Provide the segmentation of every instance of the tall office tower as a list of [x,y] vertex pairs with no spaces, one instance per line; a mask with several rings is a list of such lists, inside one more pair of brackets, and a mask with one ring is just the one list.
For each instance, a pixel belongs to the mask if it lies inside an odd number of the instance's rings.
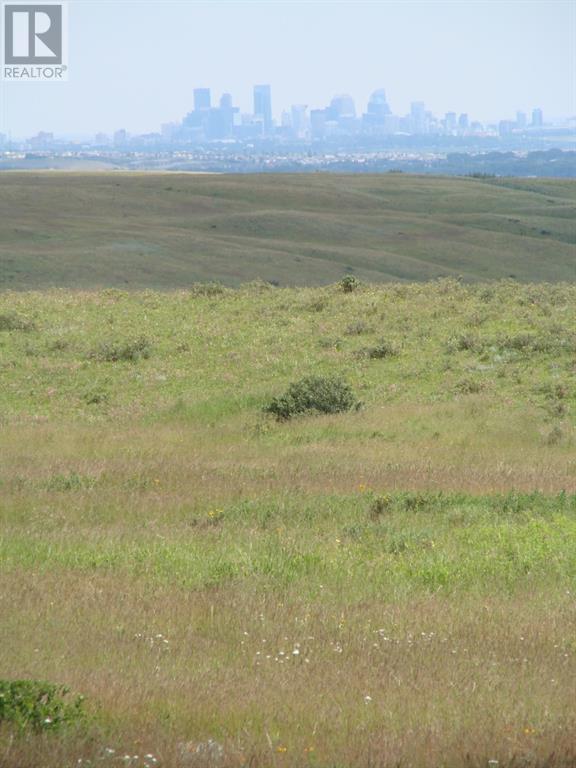
[[498,131],[500,136],[507,136],[511,135],[516,125],[513,121],[509,120],[501,120],[498,125]]
[[532,124],[531,122],[532,127],[542,127],[544,122],[543,117],[543,112],[541,108],[537,108],[532,111]]
[[365,117],[365,122],[369,124],[378,125],[383,125],[385,116],[391,114],[390,108],[387,102],[385,90],[383,89],[379,89],[372,93],[369,100]]
[[412,102],[411,105],[410,118],[411,132],[415,134],[422,134],[426,132],[426,111],[424,102]]
[[452,134],[456,130],[457,124],[456,112],[449,112],[445,114],[444,122],[446,133]]
[[220,99],[218,108],[211,108],[208,113],[207,132],[208,139],[220,140],[232,137],[234,122],[234,115],[240,110],[233,106],[231,93],[224,93]]
[[211,100],[210,89],[206,88],[198,88],[194,90],[194,111],[201,111],[210,109],[211,105]]
[[527,117],[526,113],[521,111],[517,111],[516,116],[516,124],[517,128],[522,129],[526,127],[527,125]]
[[291,108],[291,127],[294,136],[299,139],[304,138],[307,132],[308,124],[307,105],[293,105]]
[[458,131],[462,134],[467,132],[469,128],[469,119],[467,113],[461,113],[458,119]]
[[113,138],[113,142],[115,146],[123,146],[127,143],[128,137],[127,131],[124,129],[120,129],[114,132]]
[[269,135],[272,131],[272,114],[271,89],[271,85],[255,85],[253,94],[254,96],[254,115],[262,122],[264,134]]
[[310,117],[311,135],[313,139],[323,139],[326,133],[326,125],[327,115],[325,109],[316,109],[310,111]]
[[334,96],[328,108],[328,119],[333,120],[355,118],[356,114],[355,106],[353,98],[347,94],[343,94]]
[[219,105],[221,109],[233,109],[232,97],[230,93],[223,93],[220,99]]

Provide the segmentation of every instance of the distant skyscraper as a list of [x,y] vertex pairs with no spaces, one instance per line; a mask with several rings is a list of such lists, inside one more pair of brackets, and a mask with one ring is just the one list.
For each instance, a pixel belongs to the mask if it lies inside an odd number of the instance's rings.
[[291,117],[292,131],[296,138],[304,138],[307,132],[308,122],[307,109],[308,109],[307,105],[293,105],[291,108]]
[[230,93],[223,93],[220,99],[220,108],[223,109],[231,109],[232,107],[232,97]]
[[115,146],[123,146],[127,143],[128,135],[126,129],[118,129],[114,134],[113,138],[113,142]]
[[311,134],[313,139],[320,139],[324,138],[326,131],[326,121],[327,117],[325,109],[316,109],[310,111],[310,118]]
[[462,112],[458,119],[458,129],[459,133],[466,133],[469,128],[469,121],[468,114]]
[[263,122],[264,134],[270,134],[272,130],[272,114],[271,91],[271,85],[254,85],[254,115]]
[[210,109],[211,105],[211,100],[210,89],[206,88],[198,88],[194,90],[194,110],[197,111],[206,110]]
[[511,135],[516,125],[513,121],[509,120],[500,120],[498,126],[498,131],[500,136],[507,136]]
[[411,107],[410,116],[411,132],[415,134],[422,134],[426,132],[426,111],[424,102],[412,102]]
[[333,98],[328,109],[329,114],[328,116],[330,120],[339,120],[343,118],[355,118],[356,114],[355,106],[353,98],[349,95],[344,94],[338,95]]
[[457,118],[455,112],[449,112],[445,114],[444,123],[446,132],[450,134],[456,131],[457,125]]
[[375,128],[384,126],[386,116],[392,114],[386,99],[386,94],[384,89],[380,89],[373,92],[368,103],[366,114],[363,117],[363,121],[367,128]]
[[161,133],[162,137],[166,142],[170,142],[174,140],[178,134],[179,126],[176,122],[172,122],[170,123],[165,123],[161,125]]
[[206,131],[208,139],[213,139],[220,140],[232,137],[234,122],[234,115],[238,112],[238,108],[233,107],[232,98],[231,94],[226,93],[221,96],[218,108],[211,108],[208,113],[208,119],[206,125]]
[[541,108],[537,108],[532,111],[532,124],[531,122],[532,127],[542,127],[544,123],[543,116],[543,112]]
[[519,111],[516,114],[516,122],[517,128],[522,129],[526,127],[527,123],[527,116],[525,112]]

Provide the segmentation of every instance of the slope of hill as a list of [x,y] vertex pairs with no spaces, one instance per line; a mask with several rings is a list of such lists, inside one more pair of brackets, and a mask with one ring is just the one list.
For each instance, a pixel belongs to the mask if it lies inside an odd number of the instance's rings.
[[[34,730],[23,714],[15,727],[9,701],[0,710],[1,768],[357,768],[485,767],[574,768],[576,721],[573,684],[576,677],[576,285],[462,284],[453,279],[424,284],[279,289],[257,283],[234,290],[211,286],[176,292],[81,291],[0,292],[0,679],[53,681],[85,696],[87,720],[54,728],[45,708]],[[363,406],[347,412],[277,421],[262,408],[294,381],[311,374],[344,377]]]
[[20,290],[53,286],[79,287],[179,288],[196,281],[216,280],[232,285],[258,278],[284,285],[315,285],[331,283],[347,272],[369,281],[419,280],[458,275],[470,281],[514,276],[519,281],[559,281],[576,279],[576,181],[453,178],[389,175],[294,175],[232,176],[111,172],[113,173],[2,173],[0,189],[0,287]]

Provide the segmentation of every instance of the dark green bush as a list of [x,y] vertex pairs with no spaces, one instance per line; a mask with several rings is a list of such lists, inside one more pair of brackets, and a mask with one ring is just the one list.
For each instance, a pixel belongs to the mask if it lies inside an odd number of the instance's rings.
[[386,513],[390,512],[393,506],[393,498],[387,494],[386,494],[373,497],[370,504],[370,515],[372,519],[377,520],[380,518]]
[[359,320],[349,325],[346,329],[345,334],[350,336],[366,334],[372,332],[372,328],[368,324],[361,320]]
[[63,686],[32,680],[0,680],[0,725],[5,723],[12,724],[19,730],[31,729],[37,731],[57,731],[65,726],[78,723],[85,720],[84,699],[80,696],[67,701],[69,689]]
[[461,334],[448,340],[447,347],[447,351],[450,353],[458,351],[473,351],[478,352],[483,350],[484,342],[474,335],[470,334]]
[[477,394],[485,390],[486,386],[484,382],[473,378],[469,377],[461,380],[456,384],[455,388],[458,393],[466,395],[467,394]]
[[144,337],[140,337],[136,339],[122,342],[104,342],[90,354],[90,357],[99,361],[108,362],[115,362],[124,361],[135,362],[141,359],[146,359],[150,357],[151,351],[151,343]]
[[30,331],[35,329],[35,325],[34,322],[25,317],[22,316],[15,313],[9,313],[7,314],[0,314],[0,331],[11,331],[15,330],[22,331]]
[[331,414],[349,411],[360,406],[347,382],[338,377],[329,377],[311,376],[291,384],[283,395],[274,398],[264,410],[273,415],[280,421],[284,421],[296,416],[306,414]]
[[221,295],[225,293],[229,290],[225,286],[218,282],[213,281],[204,283],[199,282],[193,283],[190,287],[190,293],[194,296],[208,296],[208,297]]
[[384,339],[380,339],[376,345],[359,350],[358,356],[363,357],[367,357],[370,359],[383,359],[383,358],[396,356],[400,353],[397,345]]
[[352,275],[347,275],[340,280],[339,285],[344,293],[349,293],[355,291],[359,287],[360,283],[356,277]]
[[45,484],[46,490],[53,492],[78,491],[92,488],[95,484],[96,480],[92,477],[81,475],[75,472],[72,472],[66,475],[62,474],[55,475],[48,479]]

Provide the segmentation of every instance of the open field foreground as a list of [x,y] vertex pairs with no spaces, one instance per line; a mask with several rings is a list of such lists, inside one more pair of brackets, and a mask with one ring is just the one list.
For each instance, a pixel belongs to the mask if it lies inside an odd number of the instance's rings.
[[575,180],[422,177],[399,174],[369,175],[202,175],[143,173],[7,173],[2,174],[0,189],[0,287],[22,290],[61,286],[83,289],[95,287],[185,289],[192,281],[220,280],[230,286],[258,278],[284,285],[321,285],[337,281],[346,271],[371,282],[426,280],[461,276],[467,281],[510,278],[525,282],[574,280],[576,276],[576,184]]
[[[50,680],[85,696],[85,720],[58,730],[0,728],[1,768],[216,766],[223,768],[509,766],[576,766],[576,286],[502,283],[468,285],[445,279],[425,284],[288,289],[258,283],[231,290],[205,285],[173,293],[65,290],[0,293],[0,678]],[[278,421],[262,410],[292,382],[312,374],[343,376],[362,405],[347,412]]]

